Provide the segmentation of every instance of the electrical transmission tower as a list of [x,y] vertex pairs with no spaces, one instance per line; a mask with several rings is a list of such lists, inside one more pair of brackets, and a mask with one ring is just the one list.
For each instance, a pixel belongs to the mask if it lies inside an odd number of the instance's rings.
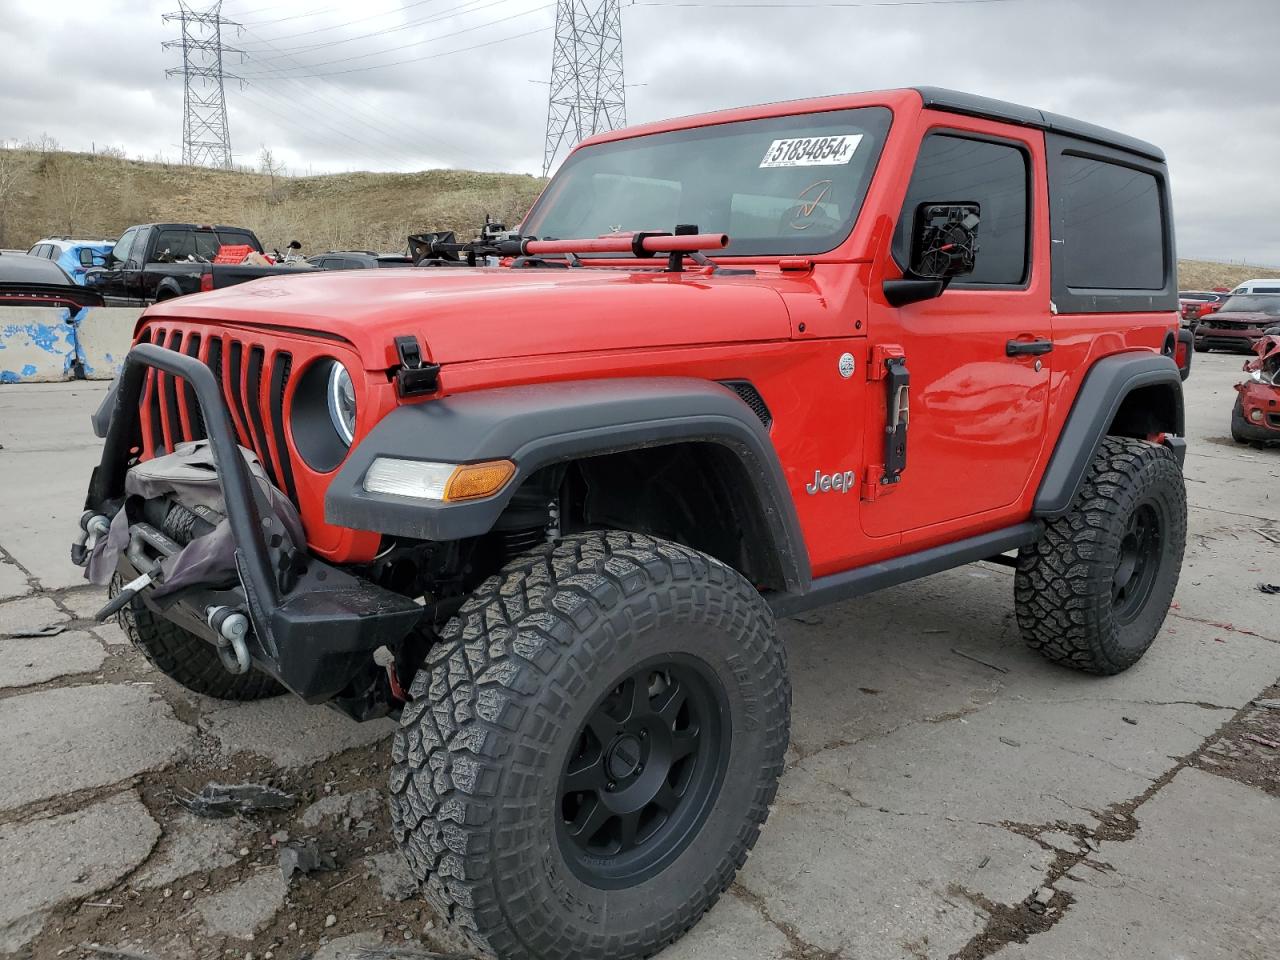
[[162,43],[164,48],[182,48],[183,66],[166,70],[166,76],[182,75],[184,82],[184,100],[182,162],[186,164],[232,168],[232,159],[224,84],[225,79],[239,80],[223,71],[223,54],[243,52],[223,44],[222,27],[240,25],[221,17],[222,0],[201,11],[193,10],[187,0],[179,0],[179,11],[163,14],[163,21],[177,20],[181,27],[181,38]]
[[571,147],[583,139],[596,133],[615,129],[626,125],[620,0],[558,0],[542,175],[549,173],[562,147]]

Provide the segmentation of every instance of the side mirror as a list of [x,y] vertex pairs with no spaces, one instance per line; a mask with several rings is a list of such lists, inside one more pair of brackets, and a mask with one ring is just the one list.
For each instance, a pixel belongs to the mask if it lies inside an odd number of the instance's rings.
[[883,285],[886,298],[892,306],[903,306],[939,296],[953,279],[973,272],[978,251],[977,229],[980,223],[980,204],[972,202],[927,202],[918,204],[912,226],[910,261],[906,277],[900,280],[889,280]]
[[82,267],[89,267],[94,265],[94,252],[88,247],[80,249],[78,256],[79,262]]

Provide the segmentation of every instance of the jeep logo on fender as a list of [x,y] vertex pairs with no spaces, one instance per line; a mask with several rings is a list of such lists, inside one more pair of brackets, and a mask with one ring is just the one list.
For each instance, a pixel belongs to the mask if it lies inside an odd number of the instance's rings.
[[847,493],[853,488],[855,477],[855,471],[846,471],[842,473],[824,474],[820,471],[816,471],[813,481],[805,487],[806,491],[809,495],[814,495],[820,492],[829,492],[834,490],[843,493]]

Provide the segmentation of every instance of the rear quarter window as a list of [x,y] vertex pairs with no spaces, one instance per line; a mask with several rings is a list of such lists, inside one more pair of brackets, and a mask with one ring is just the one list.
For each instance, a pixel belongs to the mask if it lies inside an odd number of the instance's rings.
[[1050,255],[1052,300],[1057,313],[1164,313],[1178,310],[1174,249],[1166,164],[1155,149],[1145,152],[1114,144],[1049,131],[1045,134],[1050,212]]
[[1164,235],[1159,183],[1153,173],[1088,157],[1065,154],[1062,159],[1059,189],[1062,202],[1062,234],[1066,282],[1069,287],[1104,289],[1159,289],[1165,284]]

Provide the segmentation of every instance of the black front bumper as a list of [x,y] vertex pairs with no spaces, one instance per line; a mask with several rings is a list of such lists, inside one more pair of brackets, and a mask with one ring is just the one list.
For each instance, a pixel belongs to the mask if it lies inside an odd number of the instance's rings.
[[[93,471],[85,511],[112,516],[124,506],[124,483],[133,450],[140,447],[139,405],[148,367],[185,380],[194,393],[218,467],[219,482],[235,542],[239,585],[230,590],[192,587],[162,605],[153,603],[145,589],[139,596],[150,609],[210,643],[219,644],[219,634],[207,621],[210,607],[233,607],[247,614],[252,626],[247,642],[252,664],[309,702],[324,702],[353,692],[348,689],[378,676],[371,655],[381,645],[395,649],[422,618],[422,608],[413,600],[306,555],[282,558],[279,552],[283,525],[267,508],[242,458],[223,398],[212,372],[199,360],[149,343],[131,349],[116,385],[101,463]],[[128,580],[138,575],[136,565],[122,552],[119,569]]]

